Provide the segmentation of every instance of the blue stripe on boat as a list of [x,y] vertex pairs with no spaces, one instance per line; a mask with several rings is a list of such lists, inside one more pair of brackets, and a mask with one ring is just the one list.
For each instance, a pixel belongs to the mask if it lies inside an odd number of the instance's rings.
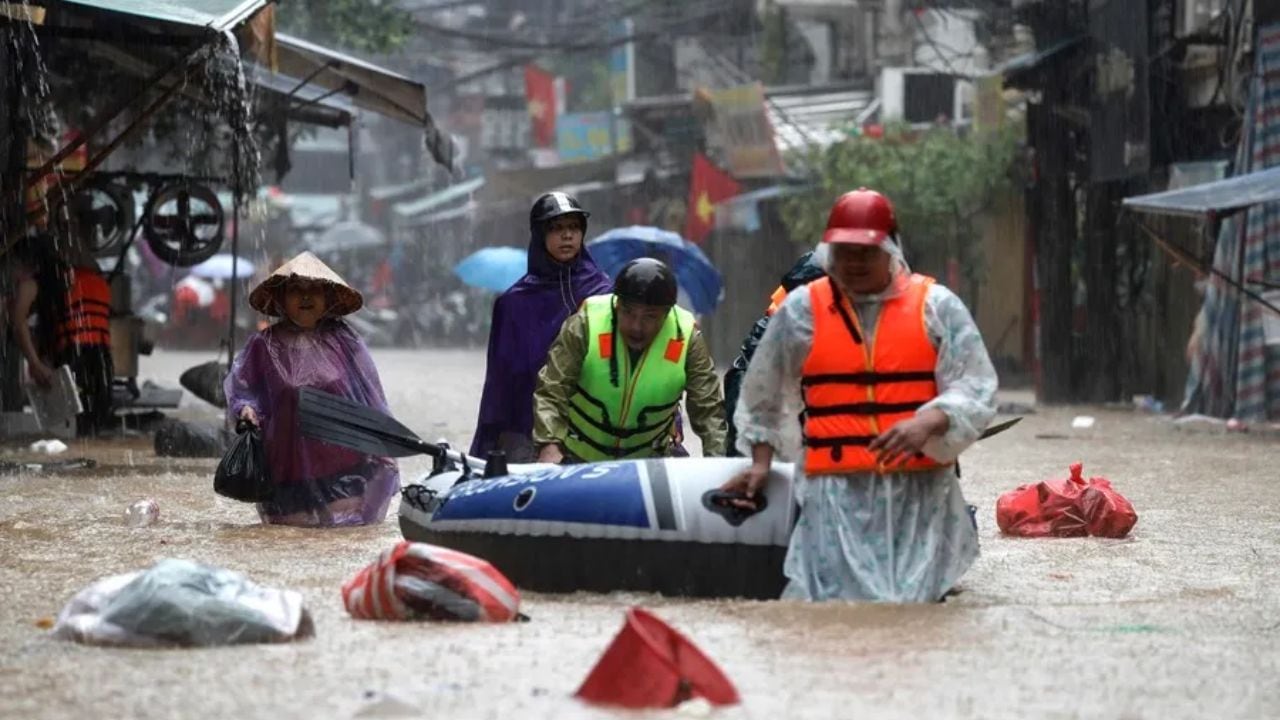
[[468,481],[456,487],[432,516],[433,521],[490,519],[495,520],[536,520],[572,523],[585,523],[644,528],[651,527],[636,463],[601,463],[560,468],[526,475]]

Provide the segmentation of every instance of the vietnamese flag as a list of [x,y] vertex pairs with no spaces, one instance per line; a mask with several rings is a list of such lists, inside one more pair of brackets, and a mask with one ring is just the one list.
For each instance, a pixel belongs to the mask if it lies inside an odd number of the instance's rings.
[[702,153],[695,154],[691,176],[685,231],[685,238],[696,243],[701,243],[714,227],[715,215],[715,205],[740,193],[742,188],[729,174],[716,167]]
[[525,65],[524,70],[528,111],[531,118],[534,145],[540,147],[555,147],[557,143],[556,122],[558,115],[563,112],[564,98],[564,81],[533,64]]

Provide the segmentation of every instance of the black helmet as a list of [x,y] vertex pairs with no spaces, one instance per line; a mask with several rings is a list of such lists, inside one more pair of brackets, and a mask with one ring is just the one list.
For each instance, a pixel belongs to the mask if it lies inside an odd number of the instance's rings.
[[653,258],[640,258],[628,262],[619,273],[614,285],[613,292],[622,300],[634,303],[658,307],[670,307],[676,305],[678,293],[678,285],[675,275],[665,263]]
[[570,214],[580,214],[583,219],[583,228],[585,233],[587,219],[590,214],[584,210],[577,199],[563,192],[552,192],[541,195],[534,203],[530,211],[530,224],[531,230],[536,230],[543,224],[557,217]]

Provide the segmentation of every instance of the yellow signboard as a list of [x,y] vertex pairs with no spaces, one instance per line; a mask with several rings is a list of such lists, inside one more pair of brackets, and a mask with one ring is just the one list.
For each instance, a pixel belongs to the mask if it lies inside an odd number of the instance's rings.
[[709,107],[708,131],[713,143],[719,147],[731,174],[738,178],[758,178],[775,177],[785,174],[785,168],[775,141],[774,129],[766,111],[763,86],[757,83],[717,90],[701,89],[697,94],[698,100]]
[[976,98],[974,112],[974,127],[979,132],[998,132],[1003,126],[1006,112],[1003,93],[1003,75],[996,74],[978,78],[976,82]]

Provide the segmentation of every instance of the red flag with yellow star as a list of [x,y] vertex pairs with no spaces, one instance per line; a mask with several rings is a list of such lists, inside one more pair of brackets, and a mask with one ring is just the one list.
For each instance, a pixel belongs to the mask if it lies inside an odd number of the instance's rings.
[[538,147],[555,147],[557,140],[556,128],[558,115],[563,112],[564,84],[563,80],[533,64],[524,67],[527,103],[531,120],[534,145]]
[[701,243],[714,227],[715,221],[715,204],[741,193],[741,186],[727,173],[716,167],[702,153],[695,154],[691,176],[685,231],[685,238],[696,243]]

